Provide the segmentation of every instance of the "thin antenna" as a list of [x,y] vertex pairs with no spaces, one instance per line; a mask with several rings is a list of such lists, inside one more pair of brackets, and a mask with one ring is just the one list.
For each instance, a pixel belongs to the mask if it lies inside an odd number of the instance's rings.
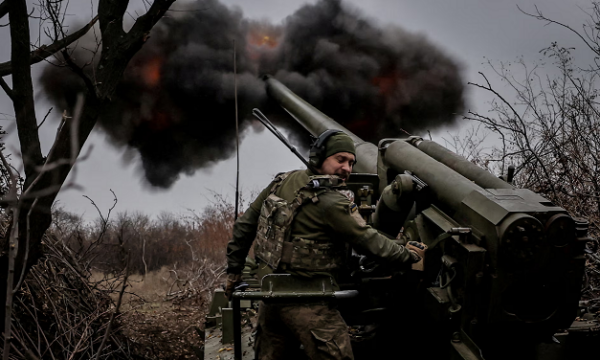
[[235,39],[233,39],[233,57],[234,79],[234,88],[235,110],[236,138],[236,158],[237,162],[236,177],[235,205],[235,210],[234,219],[237,220],[239,211],[239,171],[240,167],[239,154],[239,136],[238,113],[237,88],[237,79],[236,56],[236,46]]
[[318,172],[297,150],[277,129],[263,113],[259,109],[255,108],[252,111],[252,115],[256,118],[270,131],[300,159],[314,174],[318,174]]

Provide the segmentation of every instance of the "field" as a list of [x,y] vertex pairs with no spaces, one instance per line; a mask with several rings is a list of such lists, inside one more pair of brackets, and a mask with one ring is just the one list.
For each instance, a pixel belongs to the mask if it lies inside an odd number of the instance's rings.
[[[174,286],[178,281],[174,273],[165,267],[157,271],[149,272],[146,276],[138,275],[129,276],[129,286],[123,300],[121,320],[121,331],[139,349],[138,355],[148,359],[199,359],[202,343],[201,336],[204,330],[204,319],[207,295],[201,294],[189,294],[185,287]],[[168,296],[171,292],[177,295]],[[95,277],[103,274],[94,274]],[[115,300],[118,295],[114,294]]]

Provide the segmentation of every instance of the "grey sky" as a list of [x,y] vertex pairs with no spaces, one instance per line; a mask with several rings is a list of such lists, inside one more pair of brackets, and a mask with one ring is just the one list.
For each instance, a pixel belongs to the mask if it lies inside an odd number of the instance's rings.
[[[489,59],[493,61],[514,61],[519,55],[532,62],[541,58],[539,50],[554,41],[577,46],[582,56],[589,56],[574,35],[556,26],[545,24],[521,13],[516,5],[527,11],[534,11],[535,3],[548,17],[561,21],[579,29],[586,18],[584,10],[590,7],[590,1],[578,0],[401,0],[372,0],[368,1],[346,0],[371,19],[381,24],[399,26],[409,31],[423,34],[464,66],[464,82],[481,80],[477,72],[492,73],[484,64]],[[125,155],[122,149],[116,149],[105,141],[105,135],[96,128],[85,147],[83,153],[93,145],[91,156],[77,165],[76,180],[83,190],[68,189],[59,194],[58,200],[67,210],[85,215],[88,220],[96,216],[96,211],[82,195],[91,196],[104,212],[110,207],[113,198],[108,189],[113,189],[120,200],[115,211],[141,211],[153,216],[164,211],[185,213],[186,209],[201,210],[212,198],[211,192],[223,194],[232,200],[235,181],[235,159],[224,161],[208,169],[200,170],[189,176],[184,175],[168,190],[151,189],[142,179],[138,155],[132,151]],[[267,131],[247,137],[241,145],[241,185],[244,193],[260,190],[277,172],[301,167],[301,163]],[[307,1],[293,0],[221,0],[224,4],[241,7],[245,17],[280,22]],[[2,91],[0,95],[0,121],[2,126],[10,132],[6,138],[10,149],[15,149],[16,139],[12,106]],[[469,108],[485,110],[488,96],[469,87],[467,96]],[[44,125],[43,144],[45,151],[49,149],[60,112],[55,110],[52,118]],[[0,28],[0,61],[7,61],[11,53],[8,43],[8,27]],[[90,12],[90,1],[79,0],[74,5],[77,14]],[[42,119],[49,106],[41,101],[37,108],[38,121]],[[231,114],[224,114],[221,121],[234,121],[233,108]],[[438,137],[457,128],[451,129],[437,129]],[[180,7],[182,2],[178,0],[172,8]]]

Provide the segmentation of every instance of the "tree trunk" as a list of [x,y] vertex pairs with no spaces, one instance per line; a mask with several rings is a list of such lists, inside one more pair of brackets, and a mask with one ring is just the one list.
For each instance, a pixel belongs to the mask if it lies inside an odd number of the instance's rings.
[[[13,83],[12,96],[25,172],[24,190],[18,203],[20,204],[18,250],[15,263],[15,274],[13,287],[43,255],[41,243],[45,231],[49,228],[52,218],[51,211],[52,205],[71,170],[78,155],[96,123],[101,111],[110,101],[128,63],[147,40],[149,32],[175,0],[155,0],[146,13],[138,18],[129,33],[123,32],[123,18],[129,2],[125,0],[100,0],[98,7],[103,49],[94,80],[86,77],[81,70],[71,63],[74,71],[82,76],[87,86],[84,107],[76,127],[68,118],[61,128],[51,151],[46,160],[42,157],[36,120],[30,64],[31,54],[28,16],[26,0],[5,0],[2,5],[7,4],[10,22],[11,44],[11,64]],[[0,256],[0,319],[4,319],[6,315],[5,311],[8,265],[7,239],[4,239],[3,252]],[[77,139],[75,147],[71,141]],[[43,169],[44,164],[49,168]]]

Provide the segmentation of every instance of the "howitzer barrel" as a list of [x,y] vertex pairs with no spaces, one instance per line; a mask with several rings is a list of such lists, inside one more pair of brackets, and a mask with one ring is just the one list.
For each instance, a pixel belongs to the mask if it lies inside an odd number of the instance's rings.
[[467,195],[474,191],[483,191],[480,187],[455,171],[431,157],[405,141],[395,141],[390,143],[385,152],[384,160],[386,165],[400,173],[409,170],[421,179],[426,182],[436,195],[439,201],[453,209],[458,209],[460,204]]
[[378,150],[376,145],[366,142],[338,123],[334,120],[324,114],[295,94],[283,84],[271,77],[266,76],[265,81],[267,85],[267,93],[275,100],[308,131],[315,136],[316,136],[329,129],[337,129],[343,131],[351,137],[355,143],[356,149],[357,165],[353,168],[353,172],[362,173],[377,173],[377,156]]
[[432,141],[426,140],[416,141],[416,146],[422,151],[428,155],[452,169],[483,188],[488,189],[511,189],[514,187],[500,179],[469,161],[438,144]]

